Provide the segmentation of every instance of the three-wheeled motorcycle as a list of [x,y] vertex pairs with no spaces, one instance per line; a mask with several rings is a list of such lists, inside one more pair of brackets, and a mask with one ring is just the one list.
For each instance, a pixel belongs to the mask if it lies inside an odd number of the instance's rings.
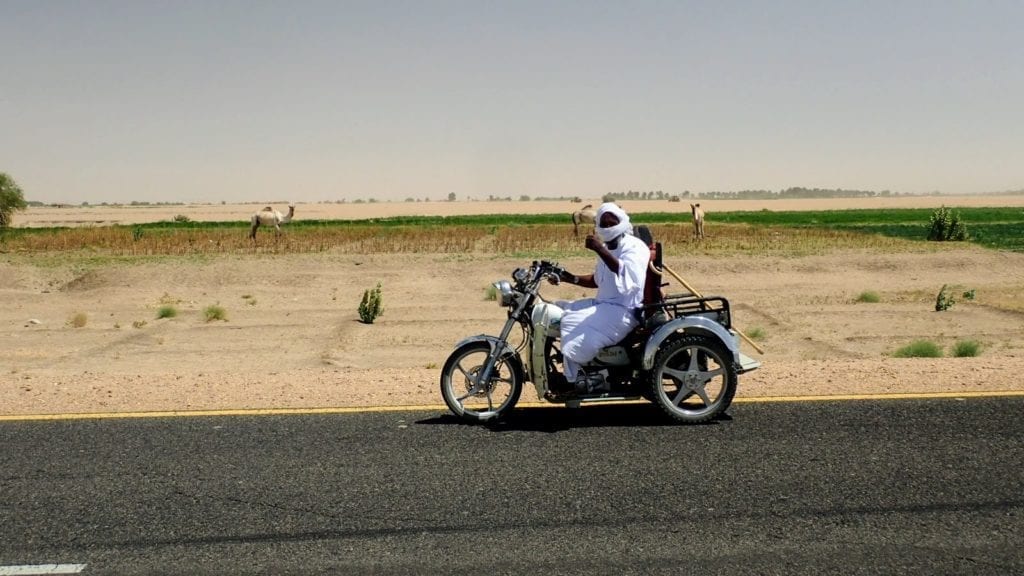
[[546,280],[560,278],[565,270],[553,261],[535,261],[527,268],[517,268],[510,279],[495,282],[498,305],[507,309],[507,320],[498,335],[479,334],[459,341],[442,368],[440,387],[443,400],[452,412],[466,421],[482,422],[503,418],[517,405],[525,383],[531,381],[540,400],[576,407],[586,403],[646,399],[658,405],[667,415],[680,422],[695,423],[708,421],[726,412],[734,397],[739,375],[757,369],[761,363],[740,352],[740,333],[733,329],[730,305],[726,297],[689,294],[663,295],[661,246],[651,240],[650,230],[640,225],[636,234],[651,246],[652,256],[646,281],[648,286],[641,322],[623,341],[603,349],[594,360],[582,367],[588,372],[600,371],[611,389],[591,393],[577,391],[563,376],[559,337],[562,308],[542,297],[539,290]]

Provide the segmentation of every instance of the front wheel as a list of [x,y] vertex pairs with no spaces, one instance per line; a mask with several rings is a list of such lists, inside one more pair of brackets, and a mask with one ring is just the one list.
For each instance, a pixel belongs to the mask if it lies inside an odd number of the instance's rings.
[[654,401],[670,416],[679,421],[690,423],[706,422],[726,411],[733,400],[737,383],[737,373],[729,354],[718,340],[702,335],[687,335],[673,341],[660,350],[656,356],[652,372],[651,391]]
[[478,382],[478,377],[485,367],[491,352],[491,344],[484,341],[466,343],[457,348],[448,358],[442,371],[440,383],[442,397],[450,410],[456,415],[467,421],[482,422],[501,418],[514,408],[520,397],[525,377],[516,357],[510,353],[503,354],[496,362],[487,382]]

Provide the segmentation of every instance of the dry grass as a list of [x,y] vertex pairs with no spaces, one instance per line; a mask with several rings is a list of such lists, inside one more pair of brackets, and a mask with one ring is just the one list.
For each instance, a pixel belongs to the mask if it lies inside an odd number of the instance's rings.
[[[241,228],[151,229],[140,230],[122,226],[57,229],[51,232],[24,234],[5,239],[2,250],[9,253],[84,253],[95,256],[163,256],[269,253],[304,253],[327,252],[350,254],[396,253],[479,253],[501,255],[583,253],[582,240],[573,236],[571,226],[550,224],[514,226],[457,225],[453,226],[328,226],[292,227],[278,238],[270,234],[260,235],[255,246]],[[836,230],[754,226],[743,224],[722,224],[715,226],[706,239],[695,242],[689,224],[651,224],[655,239],[663,244],[666,254],[727,254],[744,253],[813,254],[835,249],[872,249],[886,251],[906,251],[916,244],[892,237]],[[919,243],[918,249],[928,249]]]
[[82,328],[86,326],[88,322],[88,315],[82,312],[77,312],[70,317],[68,321],[68,325],[75,328]]

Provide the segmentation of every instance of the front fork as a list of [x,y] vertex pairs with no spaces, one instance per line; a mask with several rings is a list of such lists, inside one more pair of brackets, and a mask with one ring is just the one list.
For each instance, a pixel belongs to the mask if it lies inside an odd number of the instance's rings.
[[483,370],[480,371],[473,387],[472,393],[476,393],[484,390],[490,381],[491,376],[497,363],[499,358],[504,354],[508,344],[508,338],[512,329],[517,323],[518,319],[529,304],[530,299],[524,297],[514,311],[509,313],[509,317],[496,340],[490,342],[491,350]]

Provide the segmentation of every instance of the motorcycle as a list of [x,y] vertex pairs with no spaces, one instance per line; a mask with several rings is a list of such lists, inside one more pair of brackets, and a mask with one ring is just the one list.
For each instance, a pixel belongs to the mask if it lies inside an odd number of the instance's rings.
[[[665,295],[661,293],[661,247],[649,241],[653,251],[647,282],[656,296],[646,297],[640,324],[619,343],[602,349],[595,359],[581,368],[589,373],[601,372],[610,389],[591,392],[578,391],[563,376],[559,337],[562,308],[540,296],[541,284],[550,279],[554,284],[566,271],[554,261],[533,261],[529,268],[516,268],[511,279],[493,283],[499,305],[507,309],[508,318],[498,336],[482,334],[462,339],[446,360],[439,380],[443,400],[452,413],[468,422],[487,422],[505,417],[516,407],[526,382],[533,382],[539,400],[575,408],[588,403],[646,399],[656,404],[672,419],[686,423],[706,422],[723,414],[731,405],[740,375],[758,368],[762,364],[740,352],[738,332],[732,328],[730,305],[725,297],[688,294]],[[650,238],[650,232],[639,227],[638,236]],[[517,339],[512,337],[515,327],[520,328]]]

